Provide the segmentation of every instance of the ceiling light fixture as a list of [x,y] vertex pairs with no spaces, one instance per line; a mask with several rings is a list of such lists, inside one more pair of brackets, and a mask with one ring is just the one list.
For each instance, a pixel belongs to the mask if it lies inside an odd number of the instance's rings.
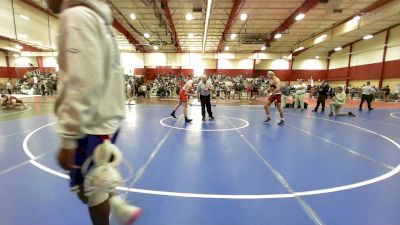
[[294,18],[298,21],[302,20],[305,16],[305,14],[301,13],[299,14]]
[[231,38],[232,40],[236,39],[237,35],[238,34],[233,33],[231,34]]
[[31,19],[27,16],[23,15],[19,15],[19,17],[25,20],[29,21]]
[[282,34],[278,33],[273,36],[275,37],[273,38],[278,39],[282,37]]
[[192,20],[193,20],[193,15],[190,13],[188,13],[185,15],[185,19],[189,21]]
[[248,15],[246,13],[242,13],[240,17],[241,20],[244,21],[248,18]]
[[342,47],[337,47],[333,50],[337,51],[341,51],[342,49]]
[[361,16],[359,15],[357,15],[352,18],[354,19],[352,20],[357,21],[361,19]]
[[157,51],[158,49],[159,51],[159,47],[157,46],[153,46],[153,49]]
[[261,52],[262,51],[266,50],[266,46],[264,46],[261,48]]
[[145,38],[149,38],[150,36],[148,33],[144,33],[144,36]]
[[305,49],[304,48],[304,47],[300,47],[294,50],[294,52],[300,51]]
[[364,36],[363,38],[364,40],[368,40],[373,38],[373,35],[369,35],[371,34]]
[[321,57],[317,56],[314,58],[318,59]]
[[229,46],[225,46],[225,51],[229,51],[230,49],[230,47]]
[[137,17],[136,17],[135,13],[131,13],[130,16],[130,17],[132,20],[136,20]]

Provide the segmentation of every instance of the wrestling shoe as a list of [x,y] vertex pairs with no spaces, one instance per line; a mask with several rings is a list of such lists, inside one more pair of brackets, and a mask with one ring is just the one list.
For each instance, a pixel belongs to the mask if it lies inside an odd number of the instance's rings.
[[123,200],[123,199],[118,196],[114,196],[110,198],[110,205],[112,213],[113,214],[120,225],[130,225],[136,222],[137,220],[140,216],[142,211],[141,208],[131,205],[130,205]]
[[267,118],[264,122],[264,123],[268,123],[271,119],[272,118]]

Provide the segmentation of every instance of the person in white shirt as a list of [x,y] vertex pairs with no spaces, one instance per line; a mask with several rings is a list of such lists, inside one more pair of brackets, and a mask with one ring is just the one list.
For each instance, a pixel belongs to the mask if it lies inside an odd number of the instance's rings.
[[[111,10],[106,0],[47,0],[49,8],[53,13],[61,13],[59,17],[58,54],[58,62],[60,66],[60,75],[63,85],[55,104],[55,112],[57,119],[57,131],[60,141],[57,159],[61,167],[69,172],[71,190],[76,193],[81,201],[87,205],[90,217],[93,225],[109,225],[110,211],[122,224],[131,224],[141,215],[141,209],[128,204],[115,193],[115,187],[111,182],[118,179],[116,169],[113,174],[103,174],[107,170],[100,171],[91,164],[100,165],[94,161],[98,146],[115,141],[125,116],[124,76],[121,70],[120,54],[112,27],[113,18]],[[109,148],[103,148],[100,153],[103,156],[111,154],[115,157],[108,157],[107,163],[118,163],[117,151],[115,146],[113,150]],[[97,176],[89,176],[96,171],[103,172]],[[60,210],[66,206],[59,204]],[[83,173],[84,165],[88,165]],[[116,178],[112,180],[108,178]]]
[[304,110],[304,96],[306,92],[307,88],[307,86],[300,78],[299,83],[299,84],[294,86],[295,88],[295,100],[294,109],[298,109],[298,105],[300,102],[300,106],[301,110]]
[[371,101],[372,102],[375,91],[375,89],[374,88],[370,86],[370,82],[368,81],[366,85],[363,87],[362,88],[361,92],[362,92],[360,105],[359,106],[359,111],[362,111],[362,108],[364,101],[367,101],[369,111],[373,110],[373,109],[371,105]]
[[355,117],[355,115],[351,112],[346,113],[342,112],[340,112],[341,107],[344,105],[346,98],[346,94],[344,91],[342,86],[338,86],[336,89],[335,95],[333,98],[333,100],[330,105],[330,112],[329,116],[351,116]]
[[126,95],[128,99],[128,105],[130,105],[132,100],[132,90],[131,81],[129,81],[126,85]]
[[396,91],[395,92],[398,96],[400,99],[400,83],[396,85]]

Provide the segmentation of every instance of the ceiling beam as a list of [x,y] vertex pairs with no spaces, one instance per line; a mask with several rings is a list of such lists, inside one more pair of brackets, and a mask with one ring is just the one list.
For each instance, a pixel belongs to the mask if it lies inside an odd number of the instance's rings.
[[20,0],[20,2],[22,2],[40,11],[44,12],[49,15],[55,18],[58,18],[58,16],[53,13],[48,9],[41,6],[35,3],[31,0]]
[[[395,27],[400,26],[400,23],[398,23],[389,27],[376,32],[371,35],[375,36],[383,32],[386,32],[394,28]],[[343,49],[354,44],[363,40],[365,39],[361,38],[359,39],[358,39],[342,46],[342,50]],[[328,55],[330,55],[336,51],[334,50],[332,50],[328,52]],[[350,53],[351,55],[351,52]]]
[[221,36],[216,52],[221,52],[223,47],[226,40],[226,37],[233,24],[234,21],[240,11],[246,0],[234,0],[233,5],[230,12],[227,23],[226,22],[225,28]]
[[274,36],[278,33],[283,33],[292,25],[296,22],[296,16],[301,13],[305,14],[310,10],[315,7],[319,2],[320,4],[320,0],[306,0],[303,4],[292,13],[286,20],[267,37],[266,42],[266,46],[270,46],[270,43],[274,40]]
[[[395,0],[378,0],[367,7],[363,9],[358,12],[359,15],[365,14],[377,9],[385,5],[394,1]],[[349,17],[342,21],[333,25],[333,26],[315,34],[314,34],[307,38],[299,42],[298,44],[302,42],[304,42],[310,39],[312,39],[323,34],[340,26],[350,21],[354,18],[354,14],[353,16]],[[309,49],[314,46],[310,46],[300,52],[301,53]],[[332,49],[331,53],[335,52]],[[346,47],[351,44],[349,43]]]
[[177,52],[181,52],[181,49],[178,37],[177,38],[177,33],[175,28],[170,10],[168,4],[168,0],[160,0],[161,6],[161,8],[165,17],[166,17],[172,38],[174,42],[174,45],[177,51]]
[[211,13],[213,5],[213,0],[207,0],[206,9],[206,16],[204,26],[203,36],[202,41],[202,53],[205,53],[207,40],[208,36],[208,32],[209,24],[211,16]]
[[124,28],[120,22],[116,19],[114,19],[112,24],[115,29],[117,30],[126,37],[129,42],[130,43],[135,46],[135,48],[141,52],[146,52],[146,50],[142,47],[140,46],[140,42],[135,39],[131,33]]
[[[14,39],[3,36],[0,36],[0,40],[8,41],[10,46],[8,47],[13,48],[15,48],[16,47],[11,45],[17,44],[21,45],[23,48],[24,49],[20,51],[24,51],[39,52],[44,51],[40,49],[26,44],[17,39]],[[7,51],[9,51],[8,49]]]

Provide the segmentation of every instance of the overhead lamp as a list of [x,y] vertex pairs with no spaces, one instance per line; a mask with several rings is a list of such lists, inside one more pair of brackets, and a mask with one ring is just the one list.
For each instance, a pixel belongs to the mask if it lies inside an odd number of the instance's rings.
[[149,38],[150,36],[148,33],[144,33],[144,36],[145,38]]
[[302,20],[305,16],[305,14],[301,13],[299,14],[294,18],[298,21]]
[[246,13],[242,13],[240,17],[241,20],[244,21],[248,18],[248,15]]
[[156,44],[154,47],[153,45],[153,49],[157,51],[158,49],[159,51],[159,48]]
[[23,15],[19,15],[19,17],[25,20],[29,21],[31,19],[27,16]]
[[192,20],[193,20],[193,15],[190,13],[188,13],[185,15],[185,19],[189,21]]
[[374,36],[370,34],[363,37],[364,40],[372,39],[373,37]]
[[136,20],[137,17],[136,17],[135,13],[132,13],[129,15],[132,20]]
[[225,51],[229,51],[230,49],[230,47],[229,46],[225,46],[224,50],[225,48]]
[[321,41],[326,38],[327,38],[328,35],[326,34],[322,34],[324,35],[319,36],[317,39]]
[[352,20],[357,21],[361,19],[361,16],[359,15],[357,15],[352,18],[354,19]]
[[273,38],[278,39],[282,37],[282,34],[278,33],[273,36],[275,37]]
[[233,40],[237,38],[237,34],[233,33],[231,35],[231,39]]
[[341,51],[342,49],[342,47],[337,47],[333,50],[337,51]]
[[304,48],[304,47],[300,47],[294,50],[294,52],[300,51],[305,49]]
[[321,57],[317,56],[314,58],[318,59]]
[[261,51],[262,51],[266,50],[266,46],[262,46],[264,47],[261,47]]

